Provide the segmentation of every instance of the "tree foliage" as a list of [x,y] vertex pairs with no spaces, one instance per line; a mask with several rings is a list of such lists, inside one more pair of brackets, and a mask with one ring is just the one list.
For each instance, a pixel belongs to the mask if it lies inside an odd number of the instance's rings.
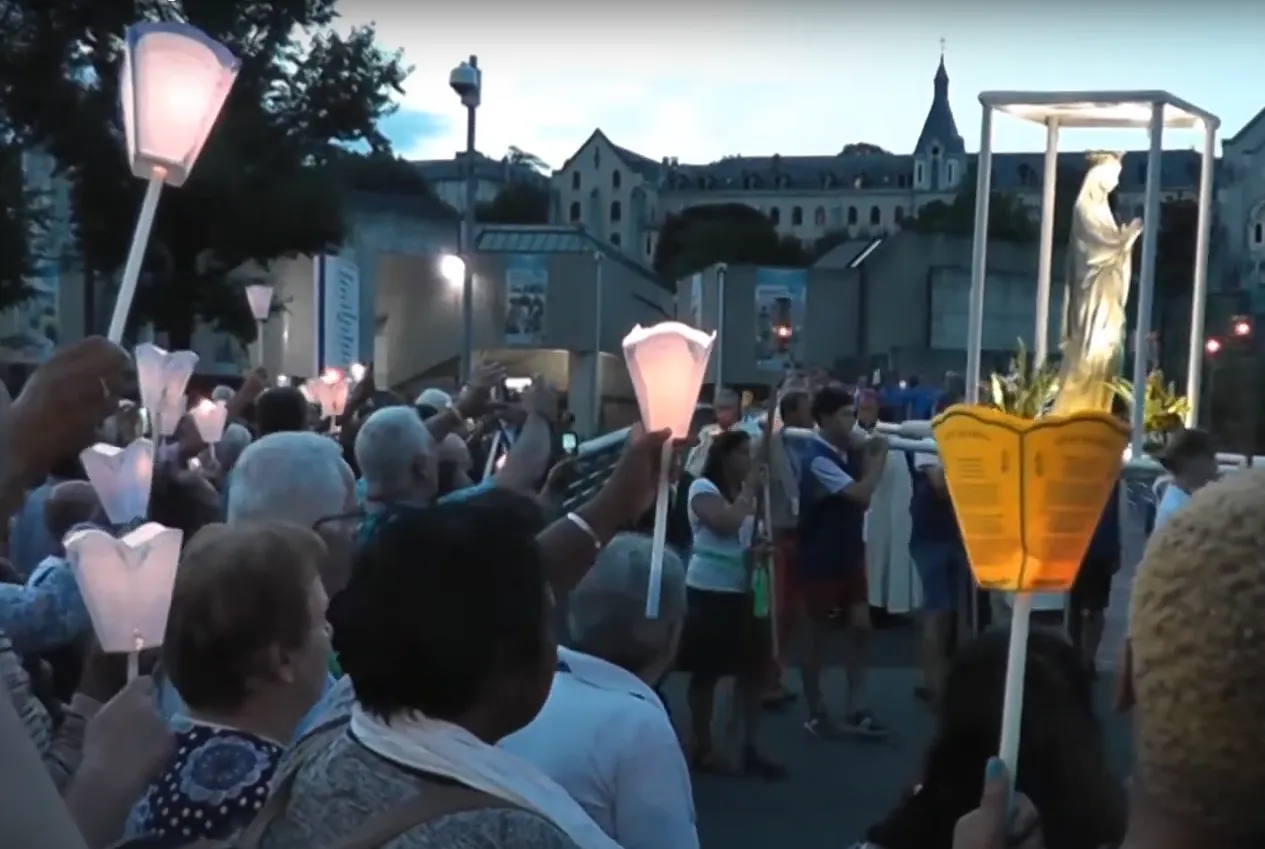
[[521,225],[540,225],[549,223],[552,204],[552,196],[547,188],[524,182],[514,181],[504,186],[492,201],[480,204],[476,209],[476,219],[483,223]]
[[[934,201],[923,206],[912,220],[906,222],[906,227],[917,232],[938,233],[961,237],[970,237],[975,230],[976,169],[973,164],[964,176],[957,192],[951,201]],[[989,238],[998,240],[1022,242],[1034,239],[1037,231],[1033,217],[1020,199],[1015,194],[994,190],[990,193],[989,208]]]
[[24,302],[33,293],[27,281],[35,274],[42,240],[41,234],[48,224],[47,200],[27,186],[23,170],[21,145],[12,141],[0,143],[0,309],[6,309]]
[[652,266],[666,281],[675,281],[717,263],[724,263],[790,267],[802,267],[808,264],[809,257],[800,241],[792,236],[779,236],[770,220],[758,210],[743,204],[729,203],[693,206],[667,217],[662,226]]
[[856,142],[845,145],[840,154],[844,156],[855,155],[891,155],[889,151],[877,145],[866,142]]
[[541,174],[548,174],[552,168],[540,157],[515,146],[510,146],[502,161],[512,166],[525,167]]
[[[242,61],[242,70],[187,184],[162,195],[133,315],[135,320],[151,320],[178,345],[187,345],[197,316],[248,339],[254,331],[241,292],[227,284],[229,273],[243,263],[330,250],[343,243],[345,191],[364,183],[401,190],[429,191],[390,155],[390,144],[377,128],[378,120],[394,110],[393,100],[408,72],[400,57],[378,48],[373,27],[357,28],[343,36],[332,32],[335,0],[183,0],[183,17],[229,47]],[[139,17],[170,15],[171,4],[118,0],[10,0],[18,9],[0,65],[0,108],[28,141],[52,153],[71,180],[72,208],[85,264],[97,272],[115,273],[124,262],[143,186],[127,169],[117,103],[122,32]],[[358,158],[346,150],[356,144],[371,152]]]

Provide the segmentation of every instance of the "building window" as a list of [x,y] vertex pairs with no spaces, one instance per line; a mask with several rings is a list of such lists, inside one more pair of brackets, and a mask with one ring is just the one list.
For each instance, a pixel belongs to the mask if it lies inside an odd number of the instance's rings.
[[856,207],[850,206],[847,212],[847,225],[854,225],[858,223],[858,211]]
[[870,212],[869,218],[870,224],[876,226],[881,224],[881,209],[877,206],[872,206]]
[[948,187],[951,188],[956,184],[956,163],[951,160],[946,162],[945,166],[946,170],[946,182]]
[[581,204],[578,202],[571,202],[569,210],[569,219],[572,223],[581,221]]
[[1265,225],[1258,221],[1253,225],[1253,236],[1252,241],[1254,247],[1259,247],[1265,244]]
[[772,224],[776,226],[780,224],[780,211],[778,207],[772,207],[769,211],[768,215]]
[[894,219],[897,224],[903,223],[904,218],[904,211],[902,206],[896,206],[894,212]]
[[601,164],[601,157],[600,148],[595,147],[593,151],[593,165],[595,169],[599,169]]
[[618,222],[622,221],[622,207],[620,201],[613,201],[610,205],[610,218],[611,222]]
[[803,211],[801,207],[795,206],[792,210],[791,222],[793,226],[801,226],[803,223]]
[[824,227],[826,223],[826,211],[824,207],[818,206],[814,214],[814,224],[818,227]]
[[579,190],[581,187],[581,174],[577,171],[572,173],[571,178],[571,186],[572,190]]
[[620,170],[617,169],[612,172],[612,188],[617,190],[621,188],[622,176]]
[[916,187],[921,187],[924,179],[924,171],[922,163],[916,163],[915,168],[915,176],[914,178]]
[[653,244],[651,236],[647,236],[645,240],[645,252],[647,257],[651,256],[653,252]]
[[617,246],[621,245],[622,238],[620,233],[617,232],[610,235],[610,240],[611,244]]

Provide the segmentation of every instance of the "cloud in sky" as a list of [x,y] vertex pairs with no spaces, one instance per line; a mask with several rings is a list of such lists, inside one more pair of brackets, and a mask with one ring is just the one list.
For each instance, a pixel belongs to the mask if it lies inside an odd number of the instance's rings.
[[[726,155],[833,154],[850,142],[867,141],[901,154],[911,151],[930,103],[941,38],[946,39],[952,104],[968,149],[977,149],[980,110],[975,95],[982,90],[1135,89],[1166,88],[1222,115],[1233,133],[1260,107],[1257,96],[1240,97],[1224,82],[1239,75],[1231,66],[1256,59],[1255,29],[1217,16],[1247,14],[1246,7],[1210,0],[1197,12],[1173,8],[1169,17],[1138,16],[1133,3],[1110,9],[1088,0],[1067,0],[1079,8],[980,0],[945,6],[922,0],[899,0],[881,8],[823,0],[799,0],[792,7],[766,0],[747,0],[730,12],[712,4],[644,0],[643,4],[598,4],[553,0],[529,5],[507,0],[468,0],[439,7],[392,0],[343,0],[343,26],[376,22],[382,44],[401,49],[414,70],[406,84],[398,126],[386,126],[401,154],[414,158],[445,158],[464,148],[465,115],[447,80],[451,68],[474,52],[485,72],[483,104],[478,112],[478,148],[497,157],[513,144],[558,167],[599,127],[616,143],[653,158],[675,156],[686,162],[708,162]],[[995,145],[1002,150],[1044,148],[1042,128],[1006,119],[996,122]],[[1142,133],[1083,133],[1065,142],[1070,147],[1143,147]],[[1209,32],[1205,49],[1190,42],[1194,25]],[[1168,144],[1182,147],[1192,142],[1172,137]]]

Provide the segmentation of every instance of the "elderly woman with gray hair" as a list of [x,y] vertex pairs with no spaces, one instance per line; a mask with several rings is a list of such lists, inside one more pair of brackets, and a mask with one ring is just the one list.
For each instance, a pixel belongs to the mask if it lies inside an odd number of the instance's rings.
[[673,665],[684,622],[686,607],[685,570],[681,560],[669,550],[665,555],[659,617],[645,618],[652,541],[643,535],[623,534],[616,536],[598,556],[593,567],[571,593],[568,622],[572,648],[558,648],[558,667],[546,702],[532,723],[501,741],[501,747],[524,758],[564,788],[609,836],[626,849],[698,849],[689,771],[672,723],[653,687]]

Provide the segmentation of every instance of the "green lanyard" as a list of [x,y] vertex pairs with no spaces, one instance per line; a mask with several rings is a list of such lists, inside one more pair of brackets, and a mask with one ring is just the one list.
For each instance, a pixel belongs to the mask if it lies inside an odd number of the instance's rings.
[[[754,614],[759,619],[769,618],[770,613],[770,584],[767,569],[762,566],[756,566],[752,572],[751,588]],[[746,573],[746,556],[695,548],[692,555],[727,567],[739,569]]]

